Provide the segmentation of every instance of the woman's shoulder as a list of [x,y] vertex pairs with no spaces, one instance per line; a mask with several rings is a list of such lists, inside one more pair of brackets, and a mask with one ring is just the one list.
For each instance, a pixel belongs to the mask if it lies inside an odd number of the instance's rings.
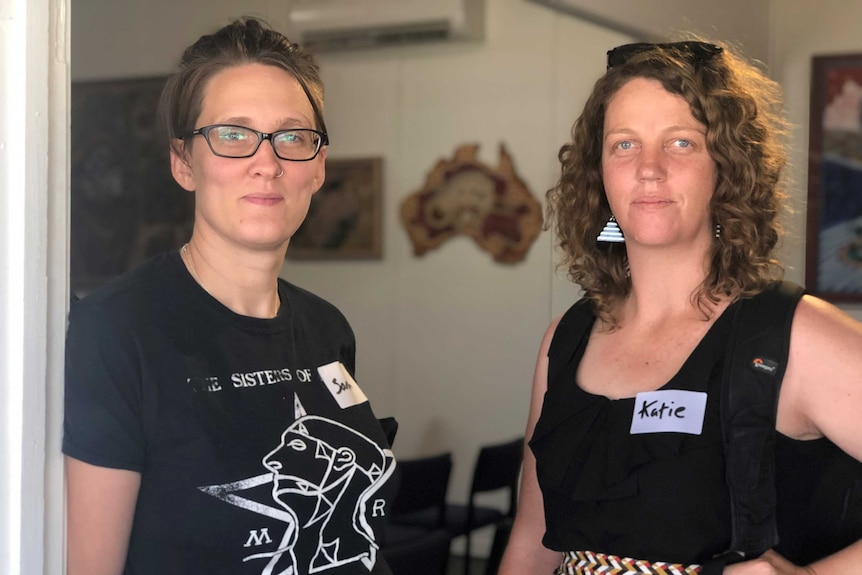
[[561,345],[567,346],[572,343],[579,341],[587,331],[591,328],[596,317],[591,304],[587,298],[581,298],[571,305],[565,312],[554,319],[546,330],[543,346],[549,348]]
[[853,317],[846,311],[818,297],[805,294],[800,300],[794,312],[790,342],[791,358],[807,368],[812,367],[826,359],[846,354],[855,358],[862,358],[857,352],[862,346],[862,323]]
[[315,322],[336,323],[350,327],[347,319],[341,311],[335,304],[312,292],[279,277],[280,291],[282,298],[289,302],[291,314],[295,317],[307,318]]
[[171,274],[175,274],[179,256],[173,257],[173,253],[162,253],[151,258],[142,264],[117,276],[106,283],[92,290],[80,294],[79,300],[90,305],[99,305],[134,297],[139,297],[142,290],[151,290],[154,285],[163,281]]
[[859,327],[859,321],[855,319],[846,311],[833,304],[813,295],[807,294],[801,298],[794,317],[794,322],[800,322],[800,326],[806,328],[816,328],[820,326],[839,325],[847,327]]
[[837,306],[811,295],[804,295],[796,308],[791,329],[789,361],[782,384],[779,405],[779,430],[793,438],[810,438],[825,435],[845,450],[862,459],[862,430],[862,424],[850,423],[860,421],[857,415],[859,401],[862,396],[862,353],[862,324]]
[[144,310],[150,307],[147,302],[164,302],[164,298],[169,296],[169,291],[175,289],[176,283],[173,279],[177,272],[178,256],[173,258],[171,253],[165,253],[155,256],[139,266],[116,277],[105,284],[89,292],[73,297],[71,312],[95,314],[103,313],[111,315]]

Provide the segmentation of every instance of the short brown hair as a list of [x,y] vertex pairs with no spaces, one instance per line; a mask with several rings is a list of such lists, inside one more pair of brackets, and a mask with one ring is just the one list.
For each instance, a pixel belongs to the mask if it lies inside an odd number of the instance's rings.
[[619,89],[633,78],[657,79],[668,92],[682,96],[689,104],[694,118],[705,125],[707,149],[716,164],[717,180],[711,204],[713,221],[721,226],[721,236],[712,244],[709,273],[693,298],[700,307],[723,296],[739,297],[753,295],[784,273],[782,267],[771,255],[782,232],[778,215],[787,197],[779,178],[787,159],[782,140],[787,128],[781,113],[781,92],[777,84],[722,44],[722,51],[706,61],[698,61],[675,49],[657,47],[632,56],[628,61],[612,68],[598,80],[572,130],[572,141],[562,146],[558,156],[563,168],[557,185],[547,192],[549,222],[553,225],[569,278],[583,288],[584,296],[592,300],[598,316],[612,325],[616,323],[611,311],[631,290],[625,244],[598,244],[595,239],[611,215],[601,173],[604,116],[609,102]]
[[163,90],[159,104],[159,121],[172,149],[179,155],[183,153],[178,144],[178,140],[190,134],[194,129],[202,108],[205,89],[210,79],[219,72],[229,67],[255,63],[273,66],[286,71],[298,81],[308,97],[315,115],[316,129],[326,132],[323,116],[323,87],[318,67],[310,55],[282,34],[269,28],[263,21],[249,16],[234,21],[212,34],[203,36],[183,52],[177,71],[168,80]]

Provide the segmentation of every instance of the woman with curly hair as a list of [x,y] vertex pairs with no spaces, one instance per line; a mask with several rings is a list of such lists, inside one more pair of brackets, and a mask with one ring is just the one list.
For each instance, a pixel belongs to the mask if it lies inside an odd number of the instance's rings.
[[[785,131],[779,86],[725,46],[688,41],[663,44],[630,44],[608,51],[608,71],[597,83],[559,156],[562,166],[560,182],[548,193],[549,211],[570,279],[583,289],[583,299],[549,327],[542,343],[534,378],[519,508],[500,573],[625,573],[826,574],[855,572],[862,559],[862,543],[853,544],[826,557],[813,557],[787,536],[788,524],[805,522],[807,517],[791,510],[787,500],[804,490],[781,470],[816,460],[792,459],[812,447],[833,443],[856,459],[862,459],[862,353],[862,326],[840,310],[781,280],[783,269],[772,253],[781,235],[779,216],[786,199],[780,176],[786,160],[782,139]],[[736,477],[723,434],[723,381],[741,305],[764,306],[780,289],[790,293],[789,361],[765,367],[784,376],[768,435],[774,437],[775,481],[766,488],[777,490],[777,537],[770,530],[757,554],[737,546],[735,493],[727,484]],[[766,506],[755,500],[746,521],[755,523]],[[744,460],[758,468],[760,451]]]

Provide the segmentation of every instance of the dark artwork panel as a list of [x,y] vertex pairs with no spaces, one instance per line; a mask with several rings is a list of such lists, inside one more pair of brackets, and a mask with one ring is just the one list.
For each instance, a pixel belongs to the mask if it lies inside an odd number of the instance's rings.
[[70,259],[72,292],[80,296],[98,287],[161,252],[179,248],[191,235],[194,205],[193,194],[186,192],[174,180],[170,172],[168,147],[157,125],[156,112],[159,98],[166,77],[140,79],[74,82],[71,91],[71,248]]
[[862,302],[862,54],[853,55],[819,56],[813,59],[811,92],[806,273],[806,286],[810,292],[833,302]]

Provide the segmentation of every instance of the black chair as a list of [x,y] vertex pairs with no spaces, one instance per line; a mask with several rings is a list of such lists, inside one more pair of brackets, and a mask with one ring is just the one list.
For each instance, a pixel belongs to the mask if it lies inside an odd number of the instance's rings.
[[[398,461],[395,471],[397,489],[393,502],[383,542],[384,547],[400,545],[415,539],[419,539],[445,527],[445,516],[448,485],[452,467],[452,454],[448,452],[436,456]],[[403,523],[400,519],[413,514],[423,514],[430,518],[428,524],[411,525]]]
[[506,517],[496,524],[495,531],[490,552],[486,564],[485,575],[497,575],[505,549],[508,543],[513,525],[514,518],[510,517]]
[[385,544],[381,550],[382,554],[394,575],[445,575],[448,563],[450,546],[452,537],[449,532],[442,528],[433,530],[414,538],[395,544]]
[[[464,562],[464,574],[469,575],[471,555],[471,535],[474,530],[488,526],[496,526],[507,520],[513,518],[516,510],[518,481],[523,455],[523,437],[508,442],[481,447],[475,465],[470,492],[467,504],[447,504],[443,513],[445,527],[454,537],[466,535],[466,542]],[[424,510],[402,515],[396,519],[399,524],[408,527],[423,527],[428,529],[439,524],[440,514]],[[497,491],[504,489],[508,490],[509,499],[507,508],[503,509],[477,505],[475,501],[477,494]],[[507,534],[504,524],[502,534]]]

